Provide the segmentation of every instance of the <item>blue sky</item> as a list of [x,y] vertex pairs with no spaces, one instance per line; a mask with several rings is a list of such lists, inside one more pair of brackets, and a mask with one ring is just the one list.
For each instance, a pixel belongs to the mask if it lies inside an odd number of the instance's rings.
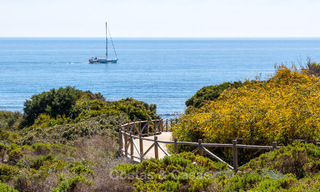
[[104,22],[108,21],[113,37],[119,37],[320,37],[319,12],[320,0],[0,0],[0,37],[104,37]]

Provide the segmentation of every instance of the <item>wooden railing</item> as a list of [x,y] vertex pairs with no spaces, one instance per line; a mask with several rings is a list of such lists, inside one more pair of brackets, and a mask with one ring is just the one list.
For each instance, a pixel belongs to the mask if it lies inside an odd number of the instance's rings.
[[[170,154],[161,147],[159,143],[172,144],[174,145],[174,153],[179,154],[178,145],[182,145],[197,146],[191,153],[197,153],[202,156],[206,153],[210,156],[218,161],[222,162],[227,164],[228,168],[236,172],[238,169],[238,149],[242,148],[247,149],[269,150],[273,150],[281,148],[280,146],[277,146],[277,142],[273,142],[272,146],[250,145],[238,144],[237,140],[233,140],[233,144],[207,143],[202,143],[202,139],[199,139],[198,142],[188,142],[178,141],[176,137],[173,141],[164,141],[158,140],[158,135],[164,131],[171,131],[172,125],[178,121],[176,120],[168,120],[164,121],[160,119],[149,121],[140,121],[132,122],[120,125],[119,136],[119,149],[122,154],[131,159],[142,162],[145,158],[146,154],[151,151],[152,148],[154,148],[155,159],[159,159],[159,149],[163,151],[166,156],[170,156]],[[227,163],[219,157],[206,148],[208,147],[225,148],[232,148],[233,152],[233,164],[232,166]],[[143,141],[151,141],[153,144],[146,150],[143,149]],[[150,136],[154,134],[154,139],[144,138],[146,136]],[[135,139],[139,139],[139,149],[134,140]],[[138,155],[138,156],[133,155],[135,149]]]

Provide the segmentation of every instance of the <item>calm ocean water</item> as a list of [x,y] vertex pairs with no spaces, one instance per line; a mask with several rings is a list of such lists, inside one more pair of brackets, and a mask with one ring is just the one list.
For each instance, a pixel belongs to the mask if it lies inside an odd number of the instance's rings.
[[274,64],[305,63],[309,56],[312,60],[320,62],[320,39],[191,39],[185,38],[181,39],[161,38],[150,39],[146,38],[115,38],[114,42],[118,55],[119,60],[117,64],[88,64],[88,59],[92,56],[104,55],[105,43],[104,38],[0,38],[0,110],[17,111],[22,111],[23,103],[33,95],[54,88],[64,87],[69,85],[84,90],[90,90],[94,92],[100,92],[109,100],[117,100],[128,97],[132,97],[138,100],[142,100],[150,104],[157,104],[157,114],[168,114],[176,111],[183,112],[185,108],[184,102],[203,86],[218,84],[227,81],[235,81],[260,75],[265,78],[267,74],[274,74]]

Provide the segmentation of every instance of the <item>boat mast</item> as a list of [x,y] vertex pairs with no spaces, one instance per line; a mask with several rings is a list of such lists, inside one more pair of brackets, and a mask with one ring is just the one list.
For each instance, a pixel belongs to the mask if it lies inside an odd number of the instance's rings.
[[107,22],[105,23],[106,27],[106,59],[108,59],[108,35],[107,30],[108,32],[107,26]]

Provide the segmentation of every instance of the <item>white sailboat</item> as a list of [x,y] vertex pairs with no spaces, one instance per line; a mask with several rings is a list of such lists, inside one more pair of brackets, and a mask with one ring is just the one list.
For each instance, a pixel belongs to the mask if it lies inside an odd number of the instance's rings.
[[[111,35],[110,36],[110,38],[114,52],[115,56],[116,57],[112,59],[108,58],[109,54],[108,56],[108,30],[107,22],[105,23],[106,27],[106,52],[105,56],[107,57],[103,58],[93,57],[88,60],[90,64],[97,63],[117,63],[118,59],[117,56],[113,42]],[[109,33],[110,34],[110,31]]]

